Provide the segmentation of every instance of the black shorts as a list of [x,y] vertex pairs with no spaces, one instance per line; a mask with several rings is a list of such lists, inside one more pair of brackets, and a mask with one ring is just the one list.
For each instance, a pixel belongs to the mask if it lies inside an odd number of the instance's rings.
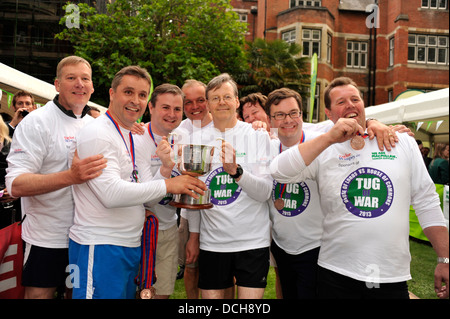
[[265,248],[236,252],[215,252],[200,250],[199,259],[199,281],[198,285],[200,289],[225,289],[234,286],[234,277],[236,280],[236,285],[243,287],[254,288],[265,288],[267,284],[267,279],[270,263],[269,247]]
[[393,283],[386,283],[376,284],[363,282],[337,273],[319,266],[318,271],[318,294],[320,299],[409,299],[409,295],[407,283],[406,281]]
[[46,248],[28,244],[27,245],[25,255],[26,260],[23,268],[22,279],[22,285],[24,286],[45,288],[58,287],[65,285],[66,277],[70,274],[66,273],[66,269],[69,263],[68,254],[68,248]]

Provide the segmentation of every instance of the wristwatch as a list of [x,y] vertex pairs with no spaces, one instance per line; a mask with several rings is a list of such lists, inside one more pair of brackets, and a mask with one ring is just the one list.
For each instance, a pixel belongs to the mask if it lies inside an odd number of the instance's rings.
[[439,263],[449,264],[449,258],[447,257],[438,257],[437,260],[438,264]]
[[243,174],[243,170],[240,164],[237,165],[236,174],[232,175],[230,173],[230,175],[233,179],[237,179],[238,178]]

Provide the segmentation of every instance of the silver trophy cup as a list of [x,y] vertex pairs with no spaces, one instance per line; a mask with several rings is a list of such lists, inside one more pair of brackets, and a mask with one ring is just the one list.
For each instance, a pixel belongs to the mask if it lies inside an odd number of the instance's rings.
[[[214,152],[214,146],[189,144],[183,144],[185,145],[178,144],[178,168],[181,174],[188,175],[195,177],[205,175],[211,171],[212,163]],[[186,194],[174,194],[173,199],[169,204],[174,207],[190,209],[208,209],[213,207],[210,198],[210,189],[207,189],[203,195],[197,194],[200,198],[196,199]]]

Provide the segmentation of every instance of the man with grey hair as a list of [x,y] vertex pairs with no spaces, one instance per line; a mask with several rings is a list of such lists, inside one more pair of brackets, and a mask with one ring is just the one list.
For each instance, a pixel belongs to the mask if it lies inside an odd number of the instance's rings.
[[[210,209],[200,210],[201,218],[196,219],[200,226],[199,285],[203,299],[224,298],[227,289],[234,286],[234,277],[236,281],[238,298],[242,299],[263,297],[269,265],[270,225],[267,201],[271,194],[272,180],[265,170],[269,156],[266,152],[270,149],[270,138],[266,131],[255,131],[250,124],[236,120],[236,110],[239,106],[237,85],[228,74],[222,74],[210,80],[206,89],[207,105],[213,119],[214,127],[206,130],[202,134],[202,144],[215,145],[219,151],[215,152],[211,172],[202,178],[211,190],[211,201],[215,206]],[[198,211],[188,211],[189,223],[194,223],[194,217],[200,217]]]

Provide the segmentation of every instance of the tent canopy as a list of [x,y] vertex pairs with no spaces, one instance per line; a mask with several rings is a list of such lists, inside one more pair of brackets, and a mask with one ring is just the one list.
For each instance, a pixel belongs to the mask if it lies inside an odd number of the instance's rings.
[[366,117],[373,117],[385,124],[404,124],[413,129],[417,139],[433,142],[449,142],[449,89],[448,88],[417,95],[411,97],[380,105],[365,108]]

